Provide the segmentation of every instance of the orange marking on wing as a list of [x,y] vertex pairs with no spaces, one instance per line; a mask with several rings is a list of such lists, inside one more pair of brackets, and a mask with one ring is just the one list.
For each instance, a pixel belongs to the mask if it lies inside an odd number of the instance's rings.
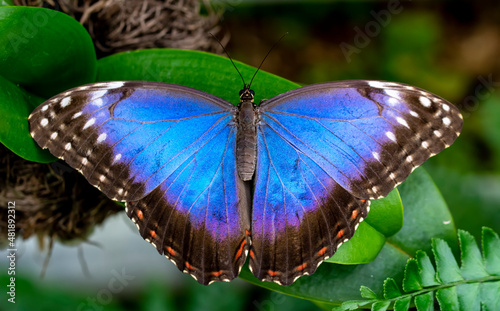
[[251,258],[255,260],[255,256],[253,250],[250,250],[249,254]]
[[300,271],[304,270],[307,266],[307,263],[303,263],[303,264],[295,268],[295,270]]
[[186,268],[190,269],[188,270],[192,270],[195,268],[186,261],[185,264]]
[[360,200],[363,204],[366,200],[363,199]]
[[319,256],[322,256],[326,253],[327,247],[323,247],[322,249],[317,252],[318,257]]
[[240,246],[240,247],[237,252],[235,258],[236,261],[242,254],[243,252],[243,249],[247,241],[245,240],[243,240],[243,241]]
[[251,232],[249,230],[245,230],[246,235],[249,236],[251,235]]
[[166,248],[169,254],[173,256],[177,255],[176,254],[176,251],[172,248],[168,246],[166,247],[168,248]]
[[267,273],[271,276],[273,277],[279,274],[279,272],[271,271],[273,270],[268,270]]
[[157,236],[157,235],[155,231],[153,230],[151,230],[150,233],[151,236],[154,240]]
[[215,272],[211,272],[212,275],[216,277],[219,277],[223,272],[223,270],[222,270]]
[[341,238],[344,234],[344,230],[342,228],[337,234],[337,238]]
[[137,213],[136,213],[139,220],[142,220],[143,218],[143,212],[141,210],[137,210]]
[[356,219],[358,215],[358,211],[356,210],[355,209],[352,213],[352,219]]

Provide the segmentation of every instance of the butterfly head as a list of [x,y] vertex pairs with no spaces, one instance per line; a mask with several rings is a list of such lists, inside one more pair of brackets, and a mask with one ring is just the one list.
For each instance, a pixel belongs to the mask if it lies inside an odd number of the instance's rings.
[[245,84],[243,89],[241,90],[240,90],[239,94],[241,102],[245,101],[249,101],[253,102],[254,100],[255,93],[254,91],[250,89],[250,85],[247,85]]

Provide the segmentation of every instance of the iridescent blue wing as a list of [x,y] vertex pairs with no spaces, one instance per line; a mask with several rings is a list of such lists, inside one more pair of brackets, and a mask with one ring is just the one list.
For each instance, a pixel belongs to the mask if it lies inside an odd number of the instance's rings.
[[29,118],[31,134],[37,143],[82,172],[89,182],[113,199],[127,202],[127,213],[139,228],[141,235],[175,263],[179,269],[192,275],[203,285],[216,280],[230,280],[237,276],[244,261],[249,242],[246,232],[249,228],[248,216],[239,212],[248,210],[248,204],[242,197],[239,180],[236,173],[234,152],[235,128],[233,120],[236,109],[232,104],[209,94],[182,86],[151,82],[117,81],[91,84],[73,89],[52,98],[38,107]]
[[250,250],[250,266],[256,277],[288,285],[301,275],[313,273],[319,263],[332,255],[341,243],[352,236],[357,225],[367,214],[368,200],[385,196],[400,183],[417,167],[430,157],[448,147],[458,136],[462,127],[462,117],[453,105],[424,90],[402,84],[377,81],[342,81],[308,86],[285,93],[262,103],[259,108],[258,155],[252,217],[252,246]]

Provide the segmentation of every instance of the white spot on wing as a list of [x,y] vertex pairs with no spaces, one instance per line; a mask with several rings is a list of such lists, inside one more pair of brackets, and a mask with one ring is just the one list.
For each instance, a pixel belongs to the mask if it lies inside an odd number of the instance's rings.
[[92,102],[92,105],[99,107],[101,107],[104,103],[102,98],[98,98]]
[[445,104],[442,104],[442,108],[446,111],[448,112],[450,109],[449,105]]
[[389,96],[397,98],[399,98],[400,92],[399,92],[395,90],[392,90],[388,89],[390,90],[385,90],[385,93]]
[[69,105],[71,100],[71,97],[66,97],[62,99],[60,103],[60,106],[63,108]]
[[45,118],[41,120],[40,124],[44,127],[48,124],[48,119]]
[[388,138],[393,141],[396,142],[396,138],[394,134],[395,133],[393,133],[389,131],[385,133]]
[[104,182],[106,178],[104,175],[101,175],[99,179],[101,182]]
[[106,90],[97,90],[99,91],[92,92],[90,95],[89,101],[92,101],[105,95],[108,91]]
[[83,130],[84,130],[89,127],[93,125],[95,122],[95,118],[91,118],[91,119],[87,121],[83,128]]
[[114,157],[113,164],[121,159],[122,155],[123,154],[118,154]]
[[380,161],[380,155],[376,152],[372,152],[372,156],[377,160]]
[[393,97],[391,97],[388,99],[388,103],[394,106],[395,105],[399,103],[399,100]]
[[433,132],[435,136],[440,137],[442,136],[441,132],[437,130],[436,130]]
[[429,144],[425,141],[423,142],[422,143],[422,147],[427,149],[429,146]]
[[57,132],[53,132],[50,137],[50,139],[55,140],[53,139],[57,138],[58,134]]
[[413,160],[413,158],[410,154],[406,159],[407,162],[412,162]]
[[83,158],[82,161],[82,165],[86,165],[88,162],[87,158]]
[[378,81],[368,81],[368,85],[375,88],[383,88],[385,87],[385,83]]
[[419,100],[421,104],[425,107],[427,107],[427,108],[431,106],[431,100],[429,98],[422,96],[420,98],[419,96]]
[[442,120],[444,125],[449,126],[451,124],[451,120],[447,117],[444,117]]
[[405,120],[402,118],[401,117],[397,117],[396,119],[398,123],[408,128],[409,128],[409,126],[406,121],[407,120]]
[[47,104],[43,106],[41,110],[42,111],[46,111],[47,110],[49,105]]
[[75,113],[72,117],[72,119],[75,119],[82,115],[82,112],[79,112]]
[[410,116],[411,115],[415,117],[419,117],[418,113],[414,112],[416,111],[411,110],[410,112]]
[[110,82],[106,83],[105,87],[109,89],[118,88],[122,87],[124,84],[124,82],[118,81],[113,81],[115,82]]
[[71,148],[71,143],[67,143],[64,148],[65,150],[69,151]]
[[99,135],[97,139],[97,142],[98,144],[102,142],[106,139],[107,135],[106,133],[103,133]]

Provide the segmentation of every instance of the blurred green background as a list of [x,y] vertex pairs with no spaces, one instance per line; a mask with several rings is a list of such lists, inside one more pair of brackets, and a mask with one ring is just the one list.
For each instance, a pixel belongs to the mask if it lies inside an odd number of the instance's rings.
[[[372,79],[402,82],[426,89],[456,104],[462,111],[464,118],[464,128],[460,137],[453,146],[427,162],[425,166],[441,191],[453,215],[457,228],[467,230],[479,238],[482,225],[500,231],[500,3],[496,1],[299,1],[218,1],[213,4],[225,9],[221,25],[232,35],[227,47],[232,57],[257,67],[270,48],[286,31],[290,34],[273,50],[262,69],[290,80],[305,84],[348,79]],[[89,239],[102,241],[101,249],[84,244],[84,255],[92,277],[86,281],[79,267],[83,264],[77,254],[81,247],[61,245],[56,247],[44,281],[39,278],[45,252],[36,257],[27,250],[36,243],[26,244],[20,254],[28,267],[17,270],[24,274],[17,275],[18,304],[8,304],[5,293],[0,301],[0,310],[312,310],[320,308],[309,302],[261,289],[241,281],[204,287],[172,268],[168,273],[174,277],[167,280],[163,272],[153,273],[146,278],[144,270],[133,270],[130,275],[147,281],[118,283],[124,287],[113,294],[111,281],[118,277],[109,271],[120,273],[121,267],[164,265],[164,259],[132,233],[125,235],[136,242],[144,244],[145,248],[135,252],[149,252],[156,262],[134,262],[127,259],[127,253],[113,253],[112,242],[103,242],[113,232],[125,238],[111,229],[103,230]],[[57,264],[57,257],[66,263],[70,261],[76,269],[73,278],[66,276],[70,272]],[[1,285],[8,282],[4,271],[0,271]],[[100,263],[99,258],[113,258],[113,263]],[[115,217],[110,222],[124,221]],[[104,275],[94,271],[108,271]],[[2,250],[2,263],[6,259]]]

